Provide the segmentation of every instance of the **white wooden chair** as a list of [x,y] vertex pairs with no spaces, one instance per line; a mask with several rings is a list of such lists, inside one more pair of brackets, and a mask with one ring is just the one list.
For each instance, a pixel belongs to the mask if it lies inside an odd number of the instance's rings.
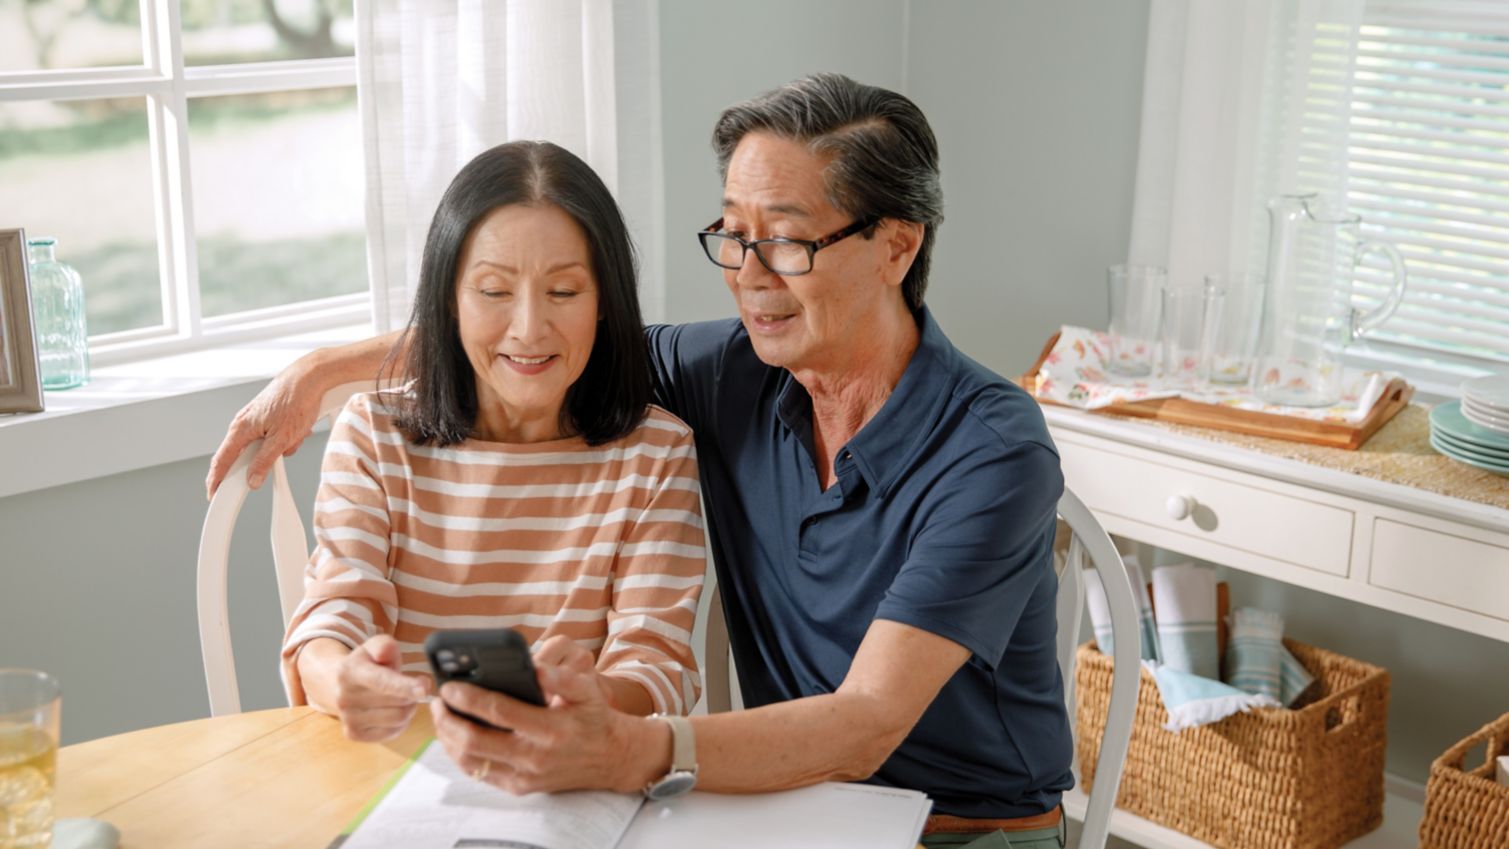
[[[239,713],[241,709],[229,625],[228,596],[228,566],[230,542],[237,518],[250,490],[247,481],[248,464],[260,445],[260,440],[249,445],[235,462],[210,502],[201,534],[197,567],[197,605],[200,639],[212,717]],[[271,546],[283,621],[285,629],[302,597],[304,568],[310,556],[309,543],[285,471],[283,457],[276,460],[269,479],[272,498]],[[323,397],[318,420],[334,417],[355,393],[372,390],[374,383],[370,380],[338,386]]]
[[[1129,745],[1136,705],[1141,654],[1139,622],[1131,584],[1118,551],[1089,509],[1067,489],[1058,503],[1058,513],[1072,531],[1067,561],[1060,579],[1057,601],[1057,652],[1064,683],[1066,705],[1072,722],[1075,714],[1073,692],[1075,653],[1085,602],[1085,586],[1080,572],[1087,557],[1105,585],[1112,618],[1115,666],[1108,715],[1094,782],[1078,844],[1079,849],[1103,849],[1108,838],[1110,818]],[[727,631],[716,584],[712,586],[704,652],[704,696],[709,714],[730,710],[732,687]]]
[[1099,575],[1106,592],[1112,622],[1114,667],[1108,714],[1095,772],[1095,783],[1089,798],[1077,846],[1081,849],[1104,849],[1109,833],[1109,825],[1129,745],[1136,708],[1141,658],[1140,626],[1132,586],[1121,556],[1092,512],[1067,488],[1058,503],[1058,515],[1072,530],[1066,564],[1060,577],[1057,614],[1058,627],[1057,646],[1059,665],[1063,677],[1066,706],[1072,723],[1075,716],[1074,689],[1076,648],[1085,606],[1085,586],[1081,571],[1086,557]]

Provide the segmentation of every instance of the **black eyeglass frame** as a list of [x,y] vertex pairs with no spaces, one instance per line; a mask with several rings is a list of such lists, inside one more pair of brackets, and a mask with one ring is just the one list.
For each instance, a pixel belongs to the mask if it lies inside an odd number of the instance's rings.
[[[748,252],[753,249],[759,262],[772,273],[781,276],[801,276],[812,272],[815,261],[815,254],[819,251],[857,233],[861,233],[879,223],[879,218],[860,219],[841,229],[815,240],[794,239],[781,237],[749,241],[730,234],[717,232],[723,226],[725,218],[721,217],[697,234],[706,256],[718,267],[733,270],[741,269]],[[782,272],[772,268],[759,246],[765,244],[784,244],[797,245],[805,248],[808,258],[808,268],[803,272]],[[742,249],[738,264],[726,265],[716,259],[708,241],[709,235],[736,242]]]

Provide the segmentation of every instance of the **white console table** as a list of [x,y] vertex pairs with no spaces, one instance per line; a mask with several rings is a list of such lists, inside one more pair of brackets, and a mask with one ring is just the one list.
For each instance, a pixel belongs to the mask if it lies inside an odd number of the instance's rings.
[[[1320,463],[1287,457],[1272,440],[1229,440],[1217,434],[1054,407],[1043,408],[1060,451],[1066,484],[1088,505],[1109,533],[1219,564],[1509,643],[1509,480],[1456,465],[1423,447],[1423,412],[1416,407],[1389,424],[1374,440],[1395,428],[1387,440],[1398,459],[1341,452]],[[1416,846],[1422,803],[1419,785],[1389,779],[1384,827],[1349,844],[1354,849],[1390,849]],[[1118,810],[1113,817],[1112,834],[1151,849],[1194,849],[1205,844]],[[1432,490],[1391,481],[1391,464],[1429,477]],[[1064,798],[1067,811],[1076,819],[1083,815],[1085,796],[1077,790]],[[1355,459],[1367,474],[1340,470]]]

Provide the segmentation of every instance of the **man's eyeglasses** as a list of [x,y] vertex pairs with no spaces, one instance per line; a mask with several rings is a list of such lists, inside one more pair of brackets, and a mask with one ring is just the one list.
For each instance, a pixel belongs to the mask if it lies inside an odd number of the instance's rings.
[[812,269],[816,252],[850,236],[868,229],[876,223],[875,219],[860,220],[817,240],[778,238],[748,241],[721,231],[725,220],[721,218],[697,234],[707,256],[714,264],[727,269],[742,268],[747,250],[753,250],[761,263],[772,273],[783,276],[797,276],[809,273]]

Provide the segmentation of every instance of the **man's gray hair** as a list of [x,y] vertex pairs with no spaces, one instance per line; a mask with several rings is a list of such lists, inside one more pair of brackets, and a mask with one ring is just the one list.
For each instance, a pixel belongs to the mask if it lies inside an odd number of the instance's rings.
[[888,218],[925,225],[922,243],[901,287],[908,306],[914,310],[921,307],[927,284],[931,249],[943,215],[937,141],[924,115],[911,100],[895,92],[859,83],[841,74],[821,73],[798,79],[749,101],[729,107],[721,115],[712,134],[721,177],[726,180],[729,161],[740,140],[749,133],[761,131],[806,144],[815,155],[832,158],[824,173],[828,199],[835,207],[859,220]]

